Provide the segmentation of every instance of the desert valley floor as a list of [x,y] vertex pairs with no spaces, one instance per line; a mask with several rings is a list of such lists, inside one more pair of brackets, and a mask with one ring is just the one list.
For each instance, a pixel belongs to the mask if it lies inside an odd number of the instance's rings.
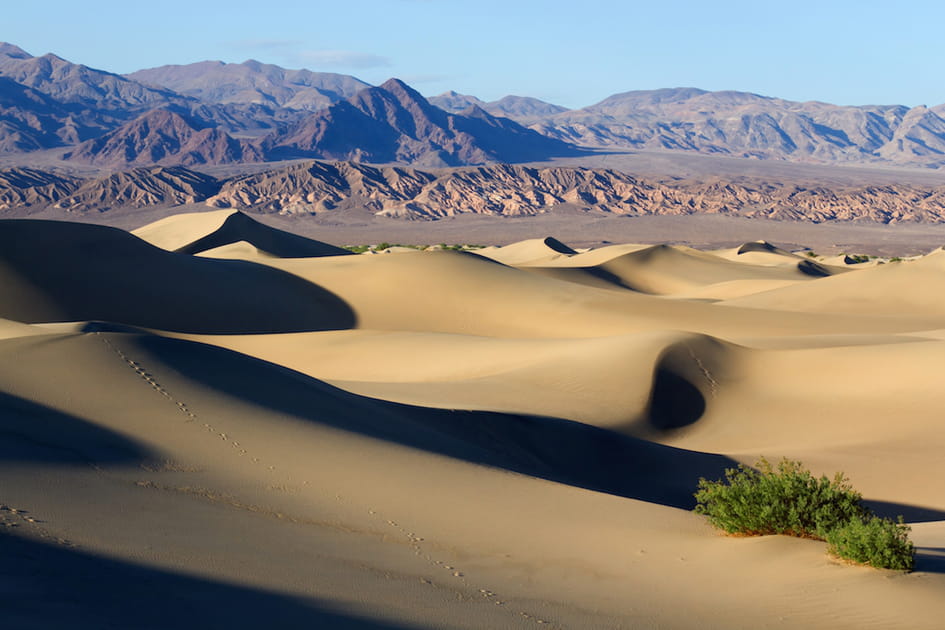
[[[15,220],[0,221],[0,526],[4,620],[10,628],[322,627],[329,628],[940,628],[945,617],[945,387],[945,251],[930,246],[920,255],[852,264],[832,249],[813,256],[758,241],[710,251],[675,245],[612,244],[585,250],[548,237],[470,251],[394,249],[362,254],[274,229],[237,212],[223,210],[170,216],[131,231],[85,223]],[[917,570],[905,573],[854,566],[829,558],[822,542],[781,537],[734,538],[720,535],[691,510],[697,481],[759,457],[799,459],[817,474],[843,471],[878,514],[905,517],[917,548]]]

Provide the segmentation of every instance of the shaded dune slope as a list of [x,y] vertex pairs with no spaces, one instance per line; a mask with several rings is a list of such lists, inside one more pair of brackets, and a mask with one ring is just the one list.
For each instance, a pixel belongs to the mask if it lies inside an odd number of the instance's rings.
[[[701,419],[718,396],[719,381],[736,371],[743,350],[709,337],[684,333],[645,333],[615,337],[578,339],[508,339],[425,333],[384,333],[377,331],[349,332],[331,335],[314,334],[189,337],[279,364],[360,394],[403,403],[451,409],[487,410],[542,416],[556,416],[637,437],[659,437],[662,432],[691,425]],[[363,362],[352,357],[371,357]]]
[[[152,335],[98,331],[88,333],[0,340],[0,372],[6,375],[4,389],[18,391],[21,396],[0,392],[5,441],[39,443],[52,452],[71,454],[74,463],[160,462],[163,446],[155,439],[154,427],[143,433],[147,441],[134,443],[118,436],[121,427],[104,425],[78,417],[68,418],[55,409],[62,397],[41,386],[27,385],[30,371],[54,362],[58,370],[109,364],[102,376],[122,367],[111,352],[120,349],[121,355],[145,367],[153,378],[171,372],[221,400],[239,400],[242,404],[314,429],[301,431],[308,443],[317,439],[321,427],[486,466],[495,467],[607,493],[685,508],[693,504],[689,487],[693,473],[719,473],[732,462],[724,457],[685,451],[558,418],[504,414],[485,411],[455,411],[412,406],[359,396],[278,365],[214,346]],[[74,405],[93,420],[105,407],[110,413],[118,409],[92,399],[92,392]],[[15,357],[28,354],[31,359],[14,378]],[[20,457],[45,459],[46,455],[27,452]],[[272,431],[288,420],[275,420]]]
[[[414,626],[374,619],[339,610],[329,602],[291,596],[275,591],[238,585],[226,580],[214,580],[110,558],[83,550],[0,534],[6,558],[13,567],[0,574],[19,583],[17,603],[5,607],[4,620],[21,628],[48,628],[66,624],[74,628],[134,627],[143,630],[162,630],[169,627],[181,627],[182,617],[190,627],[253,628],[265,623],[282,627],[323,627],[341,630],[412,630]],[[125,597],[116,598],[110,594],[122,591]]]
[[162,329],[193,332],[266,332],[348,328],[354,325],[354,315],[344,301],[328,291],[299,278],[252,262],[208,260],[163,251],[121,230],[92,225],[24,220],[0,222],[0,317],[27,323],[87,320],[101,320]]
[[352,253],[344,249],[267,226],[238,211],[223,210],[201,213],[175,215],[141,228],[133,232],[137,236],[163,249],[184,254],[195,254],[240,242],[249,243],[262,253],[278,257],[292,258],[346,255]]

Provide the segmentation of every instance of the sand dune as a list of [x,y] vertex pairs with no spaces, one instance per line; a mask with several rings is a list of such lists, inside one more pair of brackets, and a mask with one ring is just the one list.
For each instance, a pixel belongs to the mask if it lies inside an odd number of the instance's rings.
[[[711,304],[667,299],[631,291],[616,292],[546,277],[468,253],[435,251],[405,253],[394,256],[357,256],[310,259],[260,259],[255,261],[295,275],[342,297],[354,312],[360,328],[454,333],[501,337],[594,337],[659,330],[689,330],[736,340],[742,336],[906,332],[945,326],[945,317],[934,312],[924,316],[875,317],[867,312],[837,317],[797,312],[780,312],[776,316],[760,317],[757,308],[718,308]],[[409,308],[391,308],[399,303],[410,304]]]
[[175,215],[145,226],[132,232],[137,236],[161,248],[184,254],[194,254],[240,242],[247,242],[263,253],[280,257],[308,257],[346,255],[351,253],[342,248],[299,236],[269,227],[238,211],[230,210],[221,210],[209,212]]
[[[699,290],[711,294],[707,287],[726,283],[767,281],[782,285],[786,281],[801,281],[834,274],[842,270],[831,270],[788,254],[788,259],[773,265],[765,258],[766,263],[736,264],[722,257],[681,246],[656,245],[640,249],[601,261],[598,253],[592,252],[554,261],[551,266],[542,268],[545,273],[556,272],[555,277],[566,278],[560,268],[566,267],[569,271],[576,270],[633,290],[654,295],[668,295]],[[595,264],[587,265],[584,259],[595,259]]]
[[919,316],[945,314],[945,296],[931,288],[940,283],[945,275],[945,257],[940,250],[918,260],[862,267],[855,273],[827,278],[820,282],[780,288],[726,301],[727,305],[742,307],[825,313],[852,314],[867,313],[874,316],[896,317],[905,312]]
[[30,323],[85,320],[98,320],[170,330],[197,332],[264,332],[350,328],[355,318],[342,299],[294,276],[250,262],[210,260],[163,251],[121,230],[99,226],[25,220],[5,221],[0,232],[0,317]]
[[521,265],[545,263],[576,254],[578,252],[553,237],[546,237],[542,239],[532,239],[500,247],[491,247],[480,249],[477,253],[507,265]]
[[[211,212],[168,219],[130,234],[98,226],[31,221],[0,221],[0,529],[6,554],[0,581],[9,587],[3,619],[28,627],[137,627],[556,628],[937,628],[945,610],[945,501],[943,393],[937,382],[945,366],[945,310],[935,290],[945,272],[941,250],[912,261],[870,266],[821,266],[764,242],[720,252],[629,245],[579,252],[551,238],[481,252],[411,251],[388,255],[331,255],[330,246],[265,228],[236,214]],[[691,511],[696,480],[758,456],[800,458],[819,474],[843,470],[877,511],[912,521],[919,551],[917,572],[901,574],[844,565],[825,557],[823,543],[780,537],[721,537]]]

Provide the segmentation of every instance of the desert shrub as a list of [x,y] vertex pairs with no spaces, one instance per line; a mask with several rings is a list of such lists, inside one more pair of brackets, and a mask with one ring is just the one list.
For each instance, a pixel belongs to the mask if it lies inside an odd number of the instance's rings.
[[872,516],[866,519],[854,519],[827,532],[826,539],[829,545],[828,551],[839,557],[880,568],[903,570],[911,570],[914,566],[914,544],[907,538],[911,528],[903,522],[902,516],[898,521]]
[[453,251],[466,251],[474,249],[480,249],[486,247],[482,245],[460,244],[455,244],[449,245],[445,243],[440,243],[439,245],[440,249],[444,250]]
[[383,242],[374,246],[366,245],[354,245],[344,246],[344,248],[355,253],[364,253],[370,251],[379,252],[394,247],[402,247],[420,250],[424,249],[427,246],[410,244],[404,244]]
[[725,470],[725,481],[712,482],[702,478],[695,496],[697,501],[696,512],[707,516],[713,525],[731,534],[756,535],[780,534],[824,540],[828,531],[852,520],[865,518],[868,513],[861,503],[861,495],[852,489],[845,478],[839,472],[832,480],[824,476],[816,478],[798,462],[784,459],[775,468],[763,458],[756,464],[757,470],[741,465],[736,469]]
[[846,559],[880,568],[911,570],[914,565],[914,547],[908,538],[909,528],[900,516],[897,521],[877,517],[861,504],[861,494],[853,490],[841,472],[831,480],[824,476],[816,478],[798,462],[784,459],[775,468],[763,457],[753,469],[743,465],[725,471],[725,481],[710,482],[701,477],[695,497],[697,501],[695,512],[706,515],[713,525],[731,534],[754,535],[780,534],[827,540],[829,552]]

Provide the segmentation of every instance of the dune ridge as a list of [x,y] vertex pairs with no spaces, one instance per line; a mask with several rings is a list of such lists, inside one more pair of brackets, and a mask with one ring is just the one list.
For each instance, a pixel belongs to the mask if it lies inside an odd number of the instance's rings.
[[[0,533],[12,555],[0,577],[21,589],[9,618],[41,625],[166,627],[173,609],[195,624],[213,624],[207,609],[222,605],[227,624],[377,628],[585,627],[748,628],[936,628],[945,610],[940,595],[945,582],[945,472],[941,463],[945,313],[933,289],[945,274],[941,250],[912,260],[858,266],[820,260],[761,241],[714,253],[670,246],[617,245],[581,252],[551,237],[475,252],[419,251],[364,256],[260,225],[239,212],[222,211],[172,217],[130,233],[100,226],[37,221],[0,221]],[[800,458],[818,474],[844,470],[877,512],[912,522],[919,556],[916,573],[895,574],[839,564],[823,555],[823,543],[777,537],[735,539],[718,536],[691,510],[696,481],[760,456]],[[103,585],[101,592],[68,586],[77,576]],[[139,606],[105,604],[116,596]]]

